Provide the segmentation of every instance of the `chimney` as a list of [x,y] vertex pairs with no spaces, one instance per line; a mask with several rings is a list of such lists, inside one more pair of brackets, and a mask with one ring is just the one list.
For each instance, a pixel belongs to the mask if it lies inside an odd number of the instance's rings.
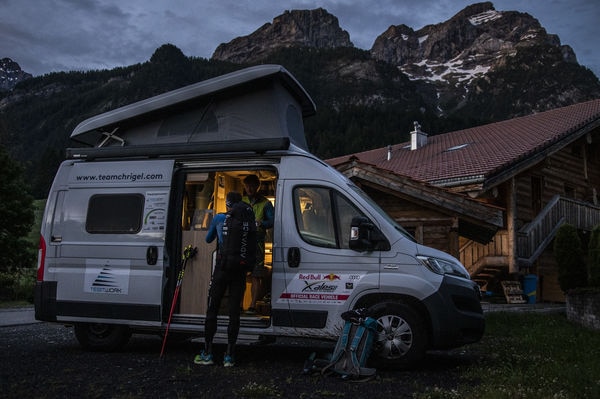
[[390,145],[388,145],[387,160],[389,161],[391,160],[392,150],[392,146]]
[[426,145],[427,143],[427,135],[425,132],[421,131],[421,127],[419,123],[416,121],[414,123],[414,129],[411,133],[411,151],[414,150],[418,149]]

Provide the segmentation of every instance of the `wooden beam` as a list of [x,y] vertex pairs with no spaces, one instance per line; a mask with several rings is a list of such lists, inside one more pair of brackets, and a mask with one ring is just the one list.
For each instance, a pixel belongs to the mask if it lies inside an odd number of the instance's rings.
[[389,171],[378,168],[372,165],[364,164],[353,161],[338,169],[349,178],[358,178],[364,184],[386,193],[407,199],[437,210],[444,209],[452,213],[457,214],[478,224],[483,224],[500,228],[504,227],[503,209],[476,201],[461,194],[455,194],[428,184],[415,181],[407,177],[397,175]]

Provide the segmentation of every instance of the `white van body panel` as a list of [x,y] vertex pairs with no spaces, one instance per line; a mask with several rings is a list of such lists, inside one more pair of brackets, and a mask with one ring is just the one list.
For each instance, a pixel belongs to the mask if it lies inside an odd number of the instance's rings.
[[[116,308],[120,305],[142,305],[156,308],[154,320],[140,320],[141,324],[161,324],[160,313],[162,299],[164,239],[173,165],[173,160],[145,161],[92,163],[76,162],[65,162],[61,167],[61,181],[55,184],[63,189],[56,191],[56,201],[48,202],[48,207],[54,207],[54,217],[44,226],[48,231],[48,245],[46,273],[46,279],[58,281],[56,299],[60,303],[78,302],[83,303],[112,303]],[[86,230],[86,215],[90,198],[97,195],[136,195],[143,197],[143,218],[138,232],[122,234],[93,234]],[[83,307],[80,312],[74,309],[70,315],[59,316],[58,320],[68,321],[89,318],[90,323],[110,320],[101,312],[88,314]],[[157,249],[156,264],[150,266],[147,261],[147,251],[152,245]]]
[[[293,188],[297,186],[313,186],[333,189],[345,196],[380,228],[393,243],[390,251],[357,252],[351,249],[327,248],[312,245],[302,240],[292,221],[284,224],[289,228],[282,229],[274,263],[273,285],[278,287],[273,291],[281,294],[273,298],[272,308],[287,308],[292,312],[316,313],[320,310],[328,314],[325,328],[283,328],[274,331],[286,334],[316,336],[330,338],[338,337],[344,322],[340,316],[343,312],[353,308],[359,298],[370,292],[402,293],[422,300],[432,294],[439,288],[442,278],[428,271],[414,257],[419,247],[381,220],[377,214],[363,204],[361,198],[348,188],[354,184],[332,167],[307,154],[283,158],[280,167],[280,175],[286,177],[279,180],[281,195],[279,214],[288,221],[294,213],[292,195]],[[288,266],[285,256],[292,246],[300,249],[300,266],[296,268]],[[421,246],[423,254],[440,255],[437,251]]]

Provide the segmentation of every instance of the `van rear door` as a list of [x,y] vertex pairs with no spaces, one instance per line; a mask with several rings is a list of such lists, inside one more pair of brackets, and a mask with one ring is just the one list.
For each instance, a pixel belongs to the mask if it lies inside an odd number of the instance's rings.
[[46,238],[47,246],[55,247],[47,252],[52,256],[46,259],[46,280],[56,281],[56,308],[57,320],[105,322],[135,324],[161,324],[161,303],[165,264],[163,260],[166,225],[174,161],[170,160],[99,162],[75,162],[70,165],[62,164],[70,169],[66,186],[56,187],[56,205],[50,233]]

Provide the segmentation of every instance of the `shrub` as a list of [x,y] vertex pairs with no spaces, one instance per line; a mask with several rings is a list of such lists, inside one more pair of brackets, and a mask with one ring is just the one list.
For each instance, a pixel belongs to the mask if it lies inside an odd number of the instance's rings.
[[15,271],[7,272],[0,272],[0,300],[7,301],[25,301],[33,303],[34,298],[34,289],[36,274],[36,268],[23,268]]
[[568,224],[564,224],[558,229],[554,242],[554,255],[556,259],[558,267],[558,280],[560,288],[565,292],[578,287],[583,287],[587,286],[587,268],[585,263],[581,240],[578,235],[577,229],[573,226]]
[[0,170],[2,170],[2,182],[0,186],[0,230],[0,271],[12,271],[24,267],[32,266],[34,259],[27,237],[34,221],[33,199],[28,192],[28,186],[23,176],[23,167],[11,158],[4,148],[0,146]]
[[596,287],[600,287],[600,225],[595,227],[592,231],[588,248],[589,256],[588,254],[589,270],[589,280],[588,285]]

